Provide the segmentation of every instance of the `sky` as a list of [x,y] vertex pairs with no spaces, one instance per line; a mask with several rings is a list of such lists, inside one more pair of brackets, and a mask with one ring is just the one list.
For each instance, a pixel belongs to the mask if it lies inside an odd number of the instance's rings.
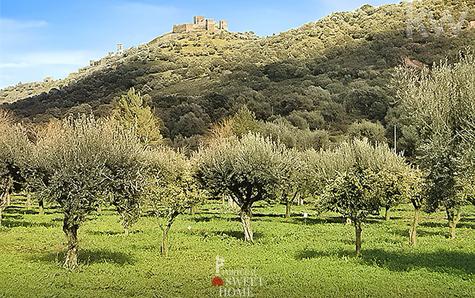
[[116,49],[116,43],[121,43],[127,48],[145,43],[171,30],[173,24],[191,22],[194,15],[201,15],[218,20],[225,19],[229,22],[229,30],[239,32],[252,31],[261,36],[276,34],[317,20],[333,12],[353,10],[365,4],[378,5],[400,2],[392,0],[301,0],[286,1],[270,0],[259,1],[255,0],[223,0],[219,1],[211,0],[165,1],[151,0],[0,0],[0,88],[23,82],[40,81],[47,77],[62,78],[88,64],[90,60],[97,59]]

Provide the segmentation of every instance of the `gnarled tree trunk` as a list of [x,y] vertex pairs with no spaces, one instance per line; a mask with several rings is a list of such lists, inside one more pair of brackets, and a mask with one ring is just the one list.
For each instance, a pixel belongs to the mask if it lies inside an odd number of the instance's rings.
[[286,211],[285,216],[286,218],[290,218],[291,210],[291,202],[287,201],[286,204]]
[[356,236],[355,242],[356,252],[356,256],[359,256],[361,252],[361,246],[362,242],[361,237],[362,233],[361,222],[356,220],[353,220],[355,228],[355,238]]
[[244,240],[246,241],[253,242],[253,233],[251,227],[251,219],[252,213],[250,208],[245,206],[244,205],[241,209],[240,214],[241,222],[243,227],[244,235]]
[[67,250],[64,263],[64,267],[70,269],[75,269],[78,265],[78,240],[77,233],[80,225],[74,224],[70,224],[67,216],[66,215],[63,224],[63,230],[67,238],[68,243]]
[[415,246],[417,241],[417,228],[419,221],[420,206],[419,208],[415,208],[413,220],[410,230],[409,235],[409,242],[411,246]]
[[461,211],[457,209],[448,209],[447,207],[446,211],[447,215],[448,223],[450,234],[450,239],[455,239],[456,237],[456,226],[460,220],[461,216]]
[[6,195],[6,206],[12,205],[11,204],[11,196],[10,192],[7,192]]

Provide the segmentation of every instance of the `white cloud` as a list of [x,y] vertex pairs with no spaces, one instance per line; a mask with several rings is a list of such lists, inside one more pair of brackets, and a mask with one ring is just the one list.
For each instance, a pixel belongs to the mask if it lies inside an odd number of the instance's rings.
[[72,51],[57,51],[37,52],[27,53],[17,56],[13,56],[9,57],[8,61],[0,61],[0,68],[25,68],[33,66],[46,65],[68,65],[81,66],[87,64],[90,59],[94,56],[94,53],[87,51],[74,50]]
[[3,18],[0,18],[0,31],[20,30],[26,29],[39,28],[47,26],[49,24],[45,21],[41,20],[19,20]]

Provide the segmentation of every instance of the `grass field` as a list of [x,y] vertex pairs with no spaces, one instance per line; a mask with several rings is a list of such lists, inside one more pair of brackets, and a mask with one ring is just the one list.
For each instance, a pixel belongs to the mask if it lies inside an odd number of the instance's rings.
[[[94,215],[79,229],[81,267],[73,273],[60,267],[65,241],[62,230],[62,214],[50,208],[44,216],[37,215],[35,210],[28,210],[18,201],[5,212],[4,227],[0,229],[0,297],[219,297],[224,288],[212,286],[211,280],[215,273],[217,255],[224,259],[224,268],[256,278],[250,290],[254,297],[455,297],[475,297],[475,207],[466,207],[464,217],[459,225],[456,240],[446,239],[448,230],[443,212],[424,216],[419,231],[418,246],[412,249],[407,243],[409,223],[412,214],[410,205],[398,207],[393,213],[394,219],[386,223],[381,217],[371,217],[363,228],[363,252],[360,258],[354,258],[353,245],[354,230],[352,226],[345,226],[335,214],[325,214],[317,218],[309,208],[310,216],[304,223],[301,215],[305,207],[294,207],[292,220],[283,218],[284,206],[271,207],[262,205],[254,210],[253,227],[255,234],[255,245],[243,242],[240,223],[236,215],[223,209],[220,204],[208,205],[195,214],[181,216],[172,228],[170,257],[160,257],[160,231],[154,218],[144,216],[127,237],[123,235],[116,215],[110,210],[103,210],[100,215]],[[224,294],[238,294],[239,285],[231,287],[228,278],[225,285],[235,290]],[[232,282],[241,280],[238,275]]]

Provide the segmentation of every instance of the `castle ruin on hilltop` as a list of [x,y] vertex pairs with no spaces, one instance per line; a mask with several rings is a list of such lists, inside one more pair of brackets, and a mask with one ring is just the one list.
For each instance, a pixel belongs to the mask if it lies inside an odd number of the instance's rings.
[[173,33],[182,33],[196,31],[205,31],[214,32],[223,30],[228,32],[228,24],[226,20],[221,20],[217,23],[212,19],[208,19],[203,16],[195,16],[193,19],[193,23],[173,25]]

